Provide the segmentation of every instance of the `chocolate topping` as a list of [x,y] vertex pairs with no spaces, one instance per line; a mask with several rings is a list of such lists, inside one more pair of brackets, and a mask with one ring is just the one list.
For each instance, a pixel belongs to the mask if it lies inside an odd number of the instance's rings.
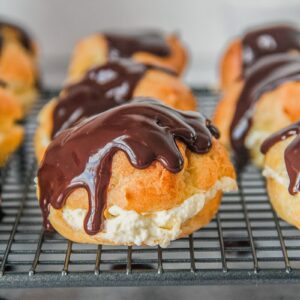
[[44,218],[44,224],[47,229],[51,228],[48,218],[50,204],[57,209],[62,208],[68,196],[75,190],[79,188],[85,189],[88,195],[89,207],[84,223],[85,231],[91,235],[98,233],[102,227],[104,219],[103,213],[106,206],[106,197],[112,171],[111,168],[114,155],[119,149],[125,153],[133,167],[140,169],[144,169],[150,166],[154,161],[158,161],[170,172],[176,173],[183,169],[184,160],[174,140],[179,140],[187,145],[188,149],[199,154],[207,153],[212,145],[212,136],[219,137],[218,130],[204,117],[200,113],[177,111],[158,102],[147,98],[142,98],[134,102],[116,107],[88,119],[58,134],[48,147],[38,172],[38,181],[40,196],[40,204]]
[[290,194],[294,195],[300,191],[300,121],[299,121],[281,130],[267,138],[264,142],[261,147],[261,153],[266,154],[273,145],[290,137],[296,135],[293,141],[291,141],[285,150],[284,155],[285,163],[287,171],[290,181],[289,186],[289,190],[288,188]]
[[6,88],[7,86],[7,84],[4,80],[0,79],[0,87],[2,88]]
[[104,34],[108,42],[109,46],[109,54],[110,58],[121,57],[131,57],[134,53],[139,52],[147,52],[158,56],[165,57],[170,55],[171,51],[162,34],[158,32],[153,32],[143,32],[128,34],[106,33]]
[[24,29],[17,25],[9,22],[0,21],[0,50],[3,44],[3,38],[1,35],[1,30],[6,27],[10,28],[16,31],[17,31],[19,40],[20,42],[23,46],[25,48],[29,51],[32,52],[34,52],[33,45],[31,41],[31,39],[29,35]]
[[299,30],[290,26],[286,25],[279,25],[275,26],[272,26],[261,28],[251,31],[246,34],[242,40],[243,52],[243,63],[244,73],[253,65],[260,59],[267,55],[273,54],[284,53],[294,50],[300,51],[300,34]]
[[248,152],[245,146],[245,139],[252,123],[252,117],[255,107],[256,102],[263,93],[273,90],[278,86],[289,81],[300,81],[300,56],[296,56],[288,54],[278,54],[266,57],[256,63],[253,67],[249,69],[246,75],[244,86],[240,94],[233,119],[230,128],[230,134],[231,144],[233,149],[237,155],[238,159],[238,163],[242,166],[248,161]]
[[117,106],[125,103],[131,99],[135,88],[140,80],[149,69],[159,70],[170,74],[175,75],[172,71],[159,67],[138,63],[128,59],[113,60],[102,66],[94,68],[87,72],[84,78],[80,81],[66,88],[63,95],[60,98],[53,112],[53,125],[52,137],[61,130],[71,127],[78,121]]

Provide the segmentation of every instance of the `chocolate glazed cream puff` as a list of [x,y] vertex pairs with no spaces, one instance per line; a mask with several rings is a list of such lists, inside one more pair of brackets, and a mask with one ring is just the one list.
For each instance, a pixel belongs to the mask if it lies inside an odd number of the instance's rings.
[[23,128],[15,123],[16,121],[20,119],[22,115],[22,111],[20,106],[11,92],[5,88],[5,83],[2,81],[0,81],[0,168],[4,165],[7,160],[12,152],[21,144],[23,137]]
[[207,224],[215,214],[219,206],[223,191],[236,190],[235,172],[224,148],[218,141],[218,130],[198,112],[188,112],[178,111],[151,99],[139,99],[139,100],[113,108],[79,123],[71,128],[60,132],[50,144],[38,171],[38,186],[37,193],[44,220],[44,226],[48,229],[53,228],[65,237],[75,242],[84,243],[119,245],[157,245],[166,246],[173,240],[187,235]]
[[263,174],[267,179],[267,187],[270,200],[275,210],[281,218],[300,229],[300,146],[300,120],[274,134],[267,139],[263,144],[261,149],[265,155],[264,169]]
[[83,39],[77,44],[74,50],[69,69],[69,73],[68,77],[70,81],[78,80],[89,69],[95,66],[106,64],[109,59],[116,58],[131,58],[138,62],[159,66],[173,70],[177,74],[181,74],[186,66],[187,60],[187,52],[176,35],[164,36],[161,32],[146,31],[128,34],[106,33],[94,34]]
[[300,95],[300,56],[285,54],[278,54],[265,57],[257,62],[253,67],[249,69],[243,81],[237,82],[230,87],[226,92],[223,98],[217,106],[214,117],[214,122],[221,132],[221,142],[234,151],[238,161],[242,166],[246,163],[249,155],[257,166],[262,166],[263,161],[263,157],[259,150],[262,143],[269,135],[299,119],[300,117],[300,107],[299,103]]
[[38,88],[37,49],[36,46],[26,31],[16,25],[9,23],[0,21],[0,79],[6,83],[6,88],[12,92],[21,106],[23,115],[26,114],[34,102],[37,98]]
[[300,32],[298,29],[288,25],[275,25],[273,26],[268,26],[256,28],[247,32],[244,36],[233,41],[226,50],[221,60],[220,68],[221,86],[222,90],[226,90],[230,85],[238,80],[242,80],[249,69],[260,59],[269,55],[283,53],[291,53],[298,54],[300,49]]
[[56,133],[73,125],[77,122],[83,119],[124,103],[135,97],[151,97],[156,98],[168,105],[177,109],[188,110],[196,110],[196,100],[189,88],[182,83],[174,74],[173,72],[163,68],[151,65],[141,64],[129,59],[116,59],[102,66],[94,68],[87,72],[83,79],[69,86],[63,90],[58,98],[51,101],[43,108],[39,116],[39,124],[35,138],[35,148],[38,161],[42,159],[45,150],[49,143]]

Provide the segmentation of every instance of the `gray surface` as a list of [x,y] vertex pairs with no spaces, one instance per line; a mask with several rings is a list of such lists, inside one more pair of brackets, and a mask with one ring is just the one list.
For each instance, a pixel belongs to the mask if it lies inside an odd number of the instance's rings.
[[260,300],[277,299],[287,299],[291,300],[299,298],[300,287],[294,285],[290,286],[280,285],[276,286],[274,285],[266,286],[251,287],[245,286],[240,287],[236,286],[206,287],[180,287],[130,288],[94,288],[52,289],[2,290],[0,292],[0,296],[10,300],[19,299],[25,300],[28,299],[32,300],[39,299],[47,300],[55,297],[58,299],[70,299],[74,300],[81,299],[89,300],[90,299],[127,300],[141,299],[145,300],[170,299],[174,300],[179,299],[198,300],[203,299],[207,300],[216,299],[229,300],[237,299],[241,300],[252,299]]

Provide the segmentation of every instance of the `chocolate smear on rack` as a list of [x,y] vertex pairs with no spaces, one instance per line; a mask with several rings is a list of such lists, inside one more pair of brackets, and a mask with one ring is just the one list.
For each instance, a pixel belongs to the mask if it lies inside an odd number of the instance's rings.
[[104,217],[103,213],[106,207],[107,192],[112,172],[111,168],[114,155],[118,151],[124,152],[132,166],[138,169],[144,169],[157,161],[170,172],[177,173],[182,170],[184,163],[183,158],[176,144],[176,140],[183,142],[193,153],[204,154],[211,150],[213,136],[219,138],[219,132],[204,116],[197,112],[184,112],[170,108],[157,101],[146,98],[142,98],[130,103],[119,106],[87,119],[70,128],[59,133],[48,147],[38,172],[38,182],[40,197],[40,204],[44,219],[44,224],[47,229],[51,229],[48,217],[50,206],[61,209],[69,195],[78,188],[87,190],[89,206],[84,222],[84,228],[87,234],[92,235],[97,234],[103,227]]

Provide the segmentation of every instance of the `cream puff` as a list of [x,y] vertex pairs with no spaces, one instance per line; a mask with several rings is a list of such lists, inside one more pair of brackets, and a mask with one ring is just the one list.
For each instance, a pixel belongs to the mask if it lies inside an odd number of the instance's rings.
[[269,197],[273,207],[279,216],[284,220],[300,229],[300,148],[300,122],[298,121],[274,134],[269,137],[262,145],[261,149],[265,156],[264,169],[263,174],[267,180],[267,186]]
[[6,83],[7,89],[11,90],[17,100],[20,104],[22,109],[22,115],[26,114],[34,102],[37,98],[39,80],[37,62],[37,47],[26,31],[16,25],[9,23],[0,21],[0,79]]
[[299,53],[300,47],[300,31],[295,27],[287,25],[274,25],[272,26],[266,26],[255,28],[246,32],[243,36],[236,39],[232,42],[226,50],[221,60],[220,69],[220,78],[222,90],[226,90],[232,83],[243,79],[249,68],[250,68],[260,59],[269,55],[283,53]]
[[271,134],[299,119],[300,117],[300,107],[299,103],[300,95],[300,56],[285,54],[277,54],[268,56],[258,61],[248,72],[244,80],[235,83],[226,91],[222,100],[218,103],[214,117],[214,122],[221,132],[221,142],[229,148],[233,150],[240,164],[246,163],[249,156],[257,166],[261,167],[263,162],[263,157],[260,151],[260,147],[263,141]]
[[4,165],[7,160],[12,152],[21,144],[23,137],[23,128],[15,123],[16,121],[20,119],[22,115],[22,111],[20,106],[11,92],[5,88],[5,83],[2,81],[0,81],[0,169]]
[[44,226],[48,229],[53,228],[66,238],[79,243],[118,245],[158,245],[165,247],[173,240],[187,235],[209,223],[217,211],[224,191],[236,190],[235,172],[225,149],[218,141],[218,130],[200,113],[175,110],[157,101],[149,99],[140,99],[103,112],[59,133],[49,145],[39,168],[37,178],[37,193],[44,220]]
[[170,69],[178,74],[182,73],[187,63],[187,52],[182,44],[176,35],[172,35],[166,36],[159,32],[145,31],[146,32],[126,33],[104,33],[94,34],[81,40],[75,47],[69,68],[68,79],[70,81],[78,80],[81,76],[85,74],[87,70],[95,66],[106,64],[111,58],[130,58],[138,62],[155,65]]
[[130,59],[115,59],[101,66],[96,67],[87,72],[81,80],[73,84],[68,86],[63,90],[58,98],[51,101],[41,110],[39,117],[39,125],[35,137],[35,148],[38,161],[42,159],[45,150],[51,140],[56,133],[73,125],[78,121],[124,103],[130,100],[134,97],[151,97],[156,98],[168,105],[174,108],[184,110],[196,110],[196,100],[190,89],[179,80],[172,71],[160,67],[138,63]]

